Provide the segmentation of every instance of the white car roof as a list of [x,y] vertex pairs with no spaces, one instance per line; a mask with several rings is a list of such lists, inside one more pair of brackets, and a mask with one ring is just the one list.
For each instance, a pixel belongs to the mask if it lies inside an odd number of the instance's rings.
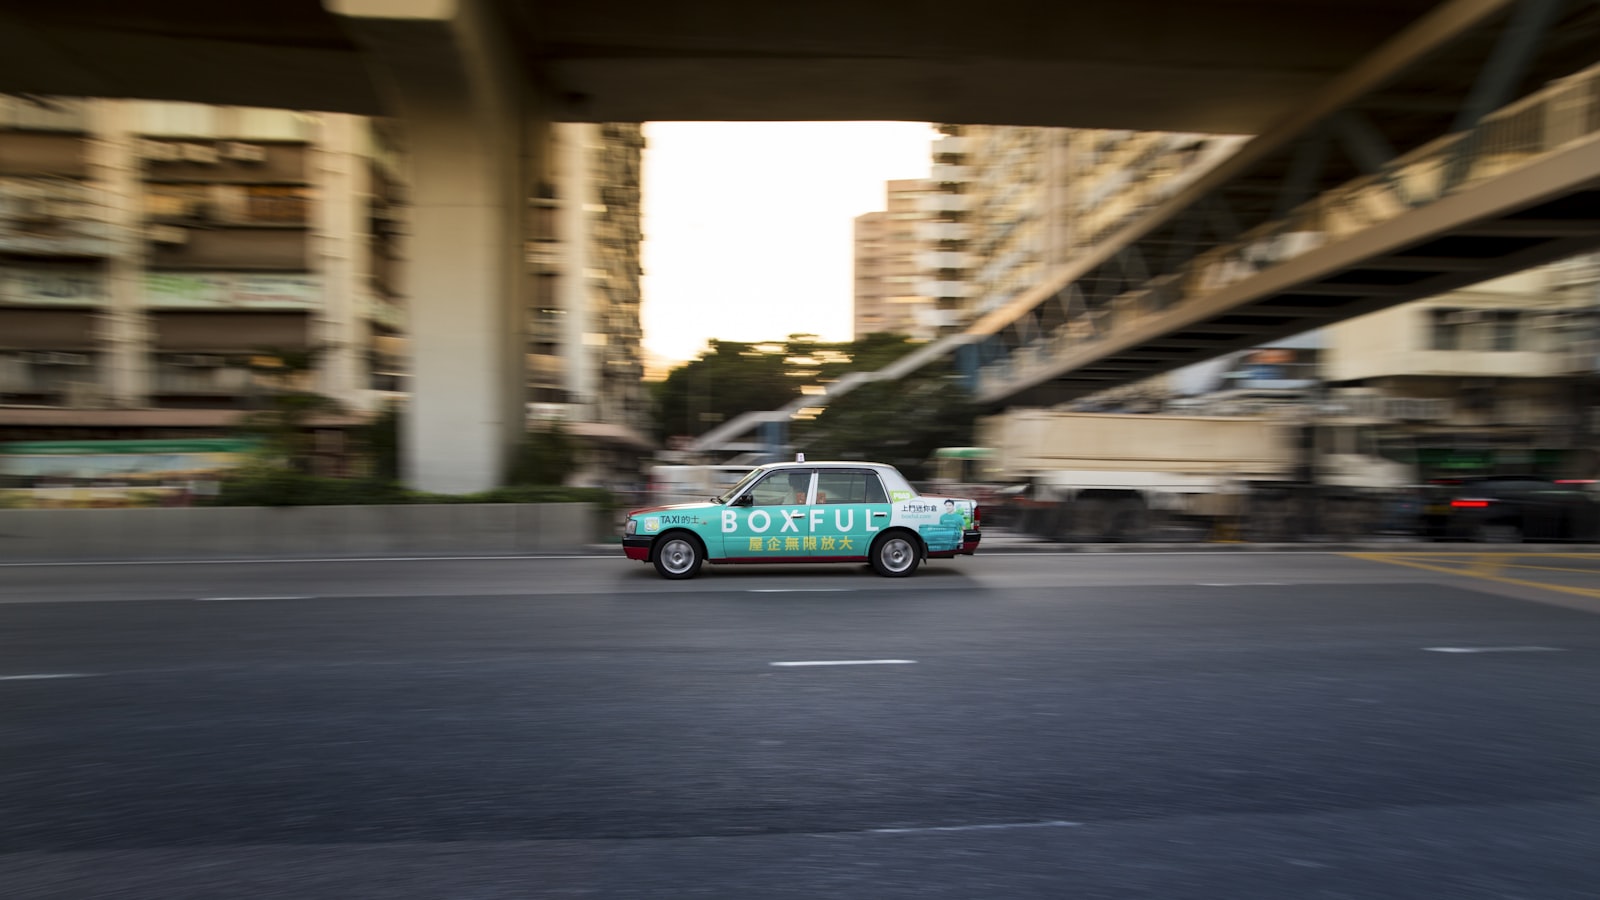
[[759,467],[766,469],[796,468],[837,467],[862,468],[878,468],[895,469],[892,465],[881,463],[858,461],[816,461],[796,462],[791,461],[787,462],[772,463]]

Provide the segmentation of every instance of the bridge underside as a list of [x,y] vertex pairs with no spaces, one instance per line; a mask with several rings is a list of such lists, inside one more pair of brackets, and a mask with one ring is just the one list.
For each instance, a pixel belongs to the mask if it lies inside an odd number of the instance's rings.
[[[1256,295],[1243,303],[1224,295],[1191,311],[1108,335],[1102,345],[1092,340],[1059,354],[1035,376],[993,386],[979,397],[989,407],[1054,405],[1192,364],[1409,301],[1435,295],[1600,248],[1600,178],[1560,198],[1439,231],[1428,238],[1347,262],[1327,262],[1314,279],[1298,283],[1293,273],[1277,273],[1275,280],[1291,283],[1280,291],[1241,283],[1239,289]],[[1586,149],[1600,161],[1600,144],[1590,143]]]
[[[557,100],[552,118],[585,121],[885,119],[1244,133],[1259,132],[1384,40],[1437,5],[1436,0],[1247,0],[1203,4],[1173,0],[1074,3],[1004,0],[979,5],[951,0],[774,4],[733,0],[570,2],[493,0],[490,4],[529,81]],[[329,8],[361,14],[368,0],[277,0],[267,5],[206,0],[0,0],[0,90],[49,94],[167,99],[377,114],[388,111],[356,37]],[[460,0],[414,0],[421,17],[449,16]],[[1405,108],[1430,105],[1436,85],[1389,98]]]

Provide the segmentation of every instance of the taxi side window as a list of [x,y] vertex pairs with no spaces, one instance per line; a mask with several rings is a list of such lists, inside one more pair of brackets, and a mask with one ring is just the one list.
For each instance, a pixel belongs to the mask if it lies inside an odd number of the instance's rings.
[[809,489],[810,471],[772,472],[755,485],[750,492],[753,506],[779,506],[801,504],[805,503],[805,495]]
[[818,504],[842,504],[887,503],[888,499],[880,480],[875,473],[851,471],[824,471],[819,474],[817,500]]

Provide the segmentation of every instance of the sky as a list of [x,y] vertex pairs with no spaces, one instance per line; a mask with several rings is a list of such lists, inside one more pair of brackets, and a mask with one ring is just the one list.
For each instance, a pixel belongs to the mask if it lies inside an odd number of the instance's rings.
[[694,359],[711,338],[744,341],[781,340],[793,333],[814,333],[828,341],[852,339],[852,219],[862,213],[884,209],[887,180],[928,177],[933,129],[928,124],[887,122],[813,123],[694,123],[658,122],[645,125],[647,141],[643,164],[642,329],[646,353],[674,360]]

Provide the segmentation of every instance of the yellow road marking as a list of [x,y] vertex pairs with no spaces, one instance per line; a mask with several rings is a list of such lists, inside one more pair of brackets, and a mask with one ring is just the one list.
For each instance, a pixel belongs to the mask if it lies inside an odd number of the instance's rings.
[[[1474,563],[1469,567],[1451,570],[1469,574],[1483,573],[1492,575],[1500,569],[1505,568],[1585,574],[1600,576],[1600,568],[1578,568],[1534,565],[1508,562],[1504,560],[1530,558],[1590,559],[1600,560],[1600,555],[1586,554],[1552,554],[1488,553],[1466,554],[1456,553],[1444,554],[1386,553],[1350,554],[1359,556],[1364,555],[1388,561],[1407,559],[1420,562],[1432,558],[1447,556],[1453,559],[1471,559]],[[1491,557],[1495,558],[1493,562],[1488,561]]]
[[[1591,598],[1600,598],[1600,588],[1585,588],[1551,584],[1506,576],[1478,570],[1476,566],[1470,567],[1448,567],[1421,562],[1404,554],[1372,553],[1345,553],[1350,557],[1420,569],[1449,575],[1479,579],[1518,586],[1547,590]],[[1437,554],[1458,557],[1481,557],[1489,554]],[[1527,554],[1549,556],[1568,556],[1564,554]],[[1521,554],[1499,554],[1514,557]]]
[[1563,572],[1600,576],[1600,568],[1585,569],[1547,566],[1541,566],[1507,563],[1502,568],[1525,569],[1542,571]]

